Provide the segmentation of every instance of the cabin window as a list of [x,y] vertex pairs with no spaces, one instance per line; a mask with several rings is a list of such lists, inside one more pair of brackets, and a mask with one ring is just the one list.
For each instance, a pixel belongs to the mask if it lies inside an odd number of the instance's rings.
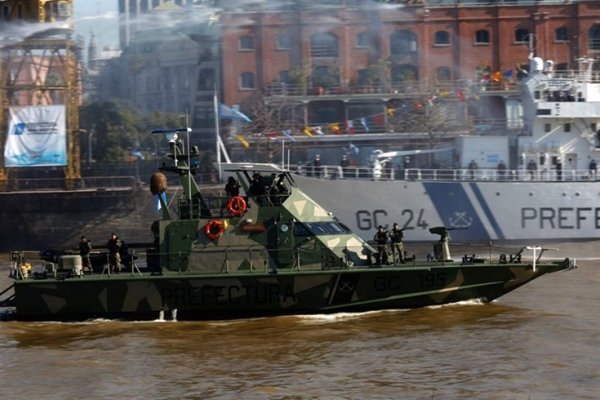
[[551,124],[547,123],[545,124],[544,125],[544,129],[545,133],[549,133],[551,130]]
[[590,126],[591,131],[595,132],[597,129],[597,124],[595,123],[591,123]]
[[540,91],[534,91],[534,98],[538,100],[540,99],[541,95]]
[[569,123],[565,123],[564,126],[564,132],[570,132],[571,130],[571,124]]
[[340,223],[336,222],[313,222],[309,223],[299,223],[295,224],[294,232],[295,236],[312,236],[329,235],[344,234],[351,233],[348,227]]

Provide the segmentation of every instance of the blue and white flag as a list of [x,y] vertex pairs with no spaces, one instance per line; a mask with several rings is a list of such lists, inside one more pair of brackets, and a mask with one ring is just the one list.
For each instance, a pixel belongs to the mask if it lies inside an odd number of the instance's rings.
[[229,107],[221,103],[219,106],[219,118],[224,119],[239,120],[244,122],[251,123],[252,121],[250,118],[238,110],[234,108]]
[[292,136],[292,132],[291,129],[286,129],[282,131],[282,134],[290,140],[290,141],[295,142],[296,142],[296,139]]
[[4,153],[4,167],[67,166],[67,153],[66,114],[64,105],[56,105],[52,106],[41,106],[9,107],[10,116],[6,143]]
[[161,197],[166,205],[167,203],[167,197],[166,192],[162,192],[162,193],[156,195],[156,210],[159,211],[160,211],[162,207],[161,204],[160,199]]

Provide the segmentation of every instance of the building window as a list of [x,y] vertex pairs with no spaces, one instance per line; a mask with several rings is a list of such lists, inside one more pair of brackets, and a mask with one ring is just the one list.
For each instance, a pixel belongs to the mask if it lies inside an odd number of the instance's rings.
[[475,43],[478,44],[489,44],[490,42],[490,38],[489,31],[485,30],[479,30],[475,32]]
[[515,30],[515,42],[521,43],[526,42],[529,40],[529,32],[528,30],[523,28],[518,28],[520,29]]
[[450,68],[446,66],[441,66],[443,67],[438,67],[436,70],[436,74],[437,80],[438,82],[445,81],[450,81],[451,79],[451,70]]
[[356,38],[356,43],[357,47],[369,47],[369,36],[368,32],[362,32],[358,34]]
[[284,71],[280,71],[278,75],[279,82],[289,84],[290,82],[290,80],[289,71],[285,70]]
[[284,34],[278,36],[277,41],[277,49],[280,50],[287,50],[291,49],[291,39],[290,35]]
[[600,50],[600,24],[596,24],[590,28],[589,33],[589,49],[592,50]]
[[400,55],[410,53],[415,53],[417,50],[417,42],[415,33],[411,31],[396,31],[391,35],[390,46],[390,51],[392,55]]
[[371,77],[370,70],[368,69],[361,69],[357,71],[357,84],[361,86],[367,85],[370,83]]
[[254,48],[253,37],[251,36],[241,36],[239,40],[239,49],[242,50],[253,50]]
[[450,43],[450,36],[448,32],[446,31],[439,31],[435,33],[434,40],[435,45],[440,46],[448,46]]
[[404,81],[413,81],[418,80],[418,71],[416,67],[412,65],[408,64],[401,64],[392,66],[391,73],[391,78],[393,83],[396,83]]
[[311,53],[312,57],[338,57],[338,39],[334,34],[327,32],[323,33],[316,33],[311,36]]
[[555,41],[560,42],[564,42],[568,41],[568,29],[565,27],[560,27],[555,30]]
[[254,74],[251,72],[245,72],[240,75],[240,87],[243,89],[254,89],[255,87],[255,83]]

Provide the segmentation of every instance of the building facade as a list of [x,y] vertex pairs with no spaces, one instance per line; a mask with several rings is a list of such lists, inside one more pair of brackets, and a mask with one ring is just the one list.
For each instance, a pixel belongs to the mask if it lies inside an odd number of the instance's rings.
[[[554,60],[557,70],[576,69],[578,57],[599,55],[600,49],[600,2],[591,0],[487,1],[436,0],[430,1],[374,1],[345,0],[314,2],[298,0],[279,8],[275,1],[248,8],[230,7],[223,1],[222,30],[223,95],[227,104],[242,104],[246,98],[264,90],[268,102],[276,95],[298,95],[299,113],[307,124],[345,120],[368,111],[363,107],[353,112],[352,104],[356,97],[376,89],[381,103],[411,93],[436,93],[435,88],[453,83],[486,81],[497,89],[509,89],[518,74],[527,68],[530,47],[541,58]],[[329,102],[339,98],[335,106]]]

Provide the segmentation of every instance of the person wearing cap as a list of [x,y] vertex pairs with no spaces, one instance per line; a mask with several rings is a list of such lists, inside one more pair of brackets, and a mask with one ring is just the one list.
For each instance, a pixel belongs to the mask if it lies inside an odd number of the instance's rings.
[[388,264],[387,254],[386,249],[388,238],[387,232],[384,230],[382,225],[378,225],[378,230],[374,236],[374,240],[376,244],[377,250],[376,261],[377,265]]

